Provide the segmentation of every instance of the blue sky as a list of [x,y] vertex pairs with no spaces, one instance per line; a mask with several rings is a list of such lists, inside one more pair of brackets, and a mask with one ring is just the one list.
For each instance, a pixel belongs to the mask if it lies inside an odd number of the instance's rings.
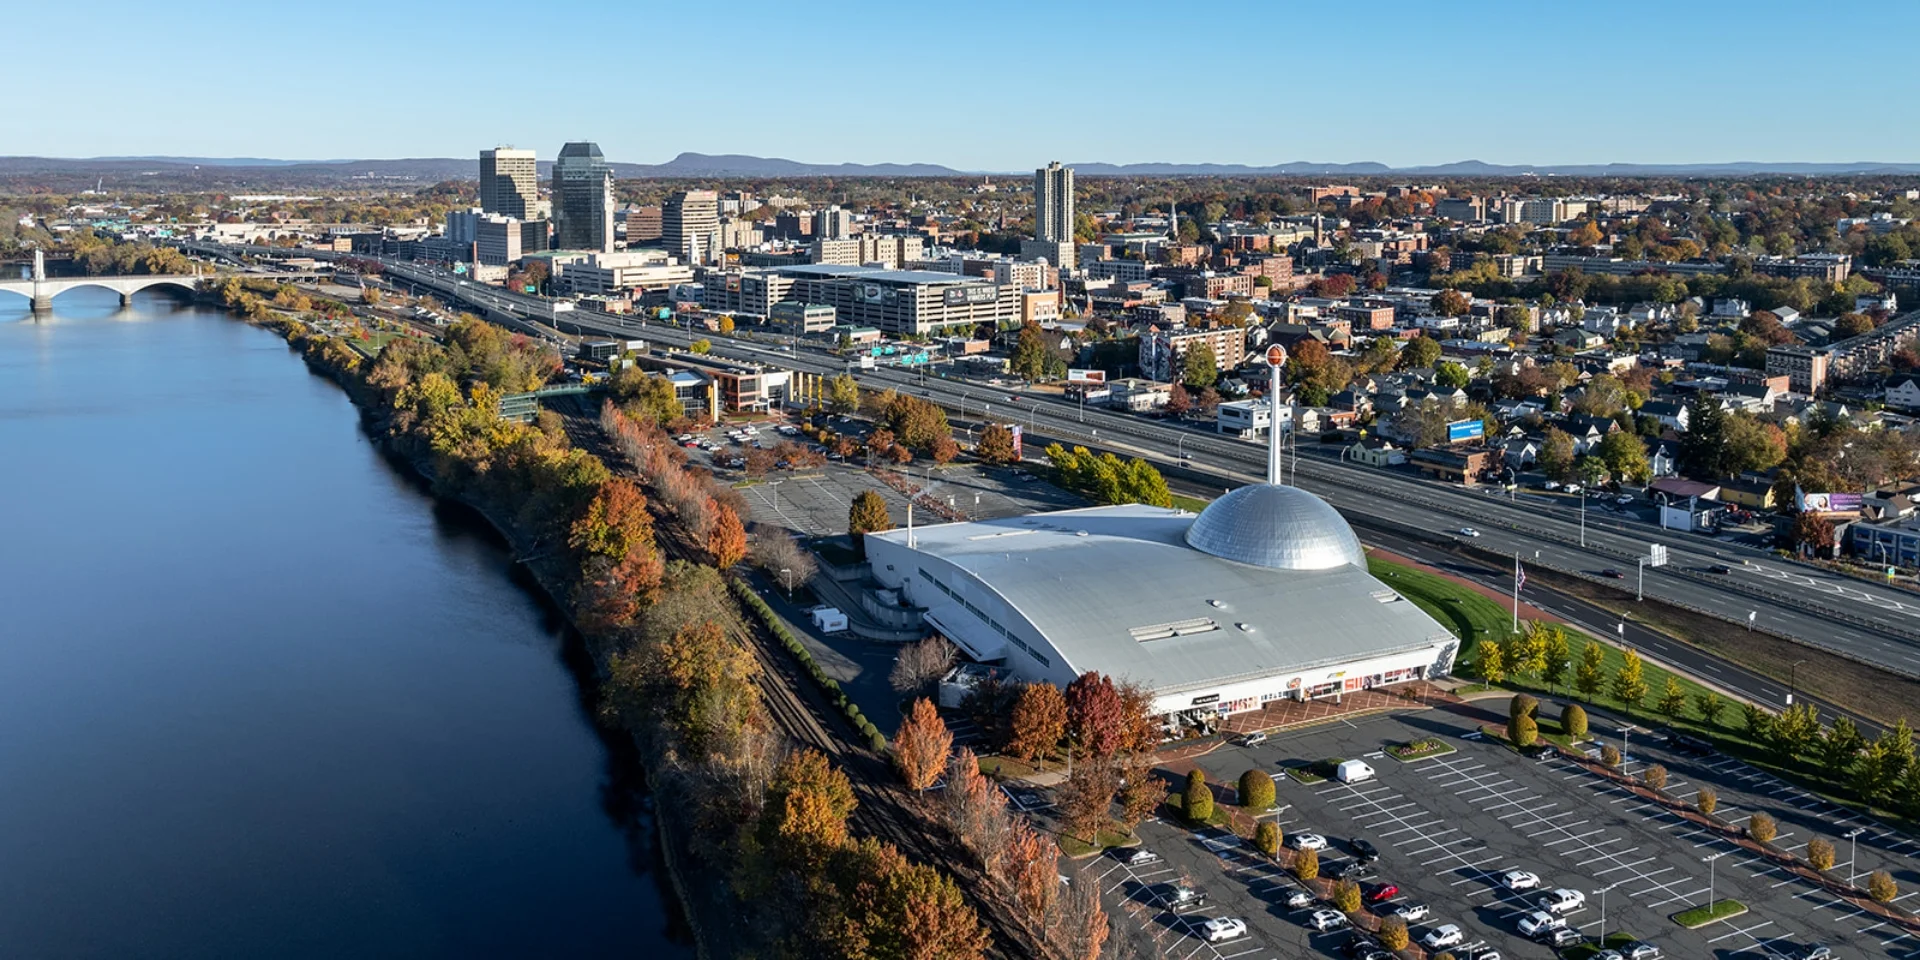
[[811,162],[935,162],[967,170],[1026,170],[1046,161],[1187,162],[1381,161],[1399,166],[1473,159],[1505,163],[1920,160],[1920,78],[1904,52],[1920,23],[1915,0],[1867,0],[1813,5],[1750,0],[1294,3],[1047,2],[887,3],[402,0],[96,2],[77,4],[20,3],[9,13],[7,54],[16,100],[0,117],[0,153],[62,156],[171,155],[324,158],[467,156],[498,142],[533,148],[549,159],[567,139],[595,139],[612,160],[660,163],[683,151],[781,156]]

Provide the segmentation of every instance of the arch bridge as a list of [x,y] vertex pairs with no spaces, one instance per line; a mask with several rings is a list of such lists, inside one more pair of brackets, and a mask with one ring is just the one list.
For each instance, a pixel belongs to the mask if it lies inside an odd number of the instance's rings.
[[199,283],[205,275],[196,266],[195,273],[186,275],[149,275],[114,277],[82,277],[53,279],[46,277],[43,252],[36,250],[31,279],[0,280],[0,291],[13,292],[30,298],[33,313],[44,313],[51,310],[53,298],[69,290],[90,286],[105,288],[119,294],[123,306],[129,304],[134,293],[154,287],[173,286],[191,293],[197,292]]

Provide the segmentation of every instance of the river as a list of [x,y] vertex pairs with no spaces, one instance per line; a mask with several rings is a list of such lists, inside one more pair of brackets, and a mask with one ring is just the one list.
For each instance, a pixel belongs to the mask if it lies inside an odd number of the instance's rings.
[[640,806],[634,757],[595,726],[578,682],[579,654],[550,610],[520,582],[499,538],[465,511],[439,505],[369,443],[345,394],[307,369],[276,335],[155,292],[123,311],[113,293],[85,288],[59,297],[50,319],[30,319],[26,299],[0,295],[0,956],[12,958],[691,957],[673,926]]

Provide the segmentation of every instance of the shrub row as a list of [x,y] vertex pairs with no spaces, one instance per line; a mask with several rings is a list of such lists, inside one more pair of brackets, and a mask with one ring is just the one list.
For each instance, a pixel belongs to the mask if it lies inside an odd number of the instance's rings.
[[820,690],[826,694],[865,738],[870,748],[882,753],[887,747],[886,737],[845,694],[836,680],[826,674],[810,652],[779,619],[769,605],[742,580],[732,580],[732,587],[741,600],[754,611],[787,651],[797,659]]

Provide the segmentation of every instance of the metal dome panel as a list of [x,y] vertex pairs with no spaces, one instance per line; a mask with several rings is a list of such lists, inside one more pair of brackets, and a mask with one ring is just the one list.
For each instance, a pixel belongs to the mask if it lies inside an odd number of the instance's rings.
[[1253,484],[1236,489],[1207,506],[1186,532],[1186,540],[1193,548],[1220,558],[1265,568],[1295,570],[1324,570],[1350,565],[1364,567],[1364,551],[1348,523],[1326,501],[1299,488],[1274,484]]

